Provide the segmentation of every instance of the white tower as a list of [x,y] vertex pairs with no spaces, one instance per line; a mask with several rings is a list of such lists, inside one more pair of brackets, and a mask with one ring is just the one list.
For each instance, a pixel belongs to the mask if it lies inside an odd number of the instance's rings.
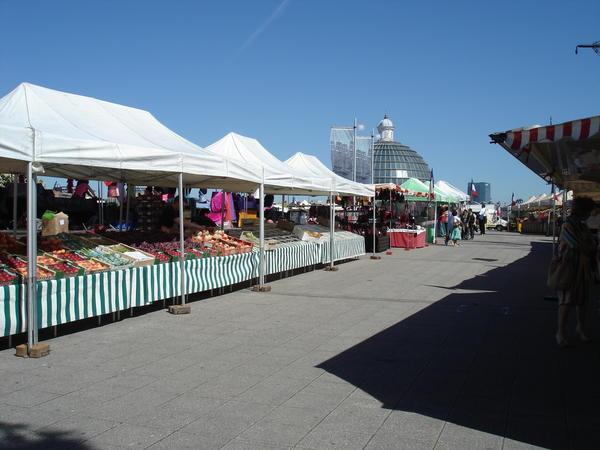
[[387,115],[385,115],[383,120],[379,122],[378,127],[377,125],[378,132],[381,136],[379,142],[394,142],[394,130],[395,128],[393,122],[389,119]]

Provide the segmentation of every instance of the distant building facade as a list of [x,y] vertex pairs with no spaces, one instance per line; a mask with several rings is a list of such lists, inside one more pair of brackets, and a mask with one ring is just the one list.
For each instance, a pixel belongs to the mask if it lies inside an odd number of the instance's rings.
[[471,200],[482,203],[489,203],[492,201],[491,188],[491,184],[486,182],[469,182],[467,188],[467,192],[470,196],[472,193],[472,186],[474,186],[477,193],[476,197]]

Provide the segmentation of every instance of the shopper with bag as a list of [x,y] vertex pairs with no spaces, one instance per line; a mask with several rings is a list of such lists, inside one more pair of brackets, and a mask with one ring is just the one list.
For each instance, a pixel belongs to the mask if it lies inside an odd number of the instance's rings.
[[549,287],[556,289],[559,301],[558,320],[558,329],[556,335],[557,344],[561,347],[567,346],[566,329],[569,315],[573,305],[576,309],[577,321],[576,333],[583,342],[590,342],[586,332],[585,310],[591,303],[594,284],[597,282],[597,244],[586,223],[586,222],[595,206],[594,201],[586,197],[578,197],[573,201],[572,212],[562,228],[559,240],[558,253],[553,259],[550,266],[548,278]]

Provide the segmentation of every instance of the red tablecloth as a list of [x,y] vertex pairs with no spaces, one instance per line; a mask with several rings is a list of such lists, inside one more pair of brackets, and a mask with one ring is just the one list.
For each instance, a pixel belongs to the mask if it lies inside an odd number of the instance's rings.
[[390,239],[390,246],[398,248],[421,248],[426,246],[426,233],[424,232],[419,233],[413,232],[400,232],[388,231],[387,234]]

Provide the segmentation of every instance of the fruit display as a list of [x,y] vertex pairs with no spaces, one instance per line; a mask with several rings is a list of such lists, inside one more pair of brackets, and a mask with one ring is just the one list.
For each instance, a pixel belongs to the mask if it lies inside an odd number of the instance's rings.
[[58,263],[59,261],[51,256],[47,255],[40,255],[42,256],[37,256],[37,264],[39,264],[47,266],[53,265]]
[[58,262],[58,263],[48,266],[51,270],[64,274],[66,276],[72,276],[82,274],[83,270],[79,267],[66,262]]
[[85,256],[89,258],[94,258],[110,266],[117,268],[123,268],[131,266],[131,260],[120,254],[110,251],[100,246],[93,249],[83,249],[79,252]]
[[27,259],[13,255],[10,255],[6,253],[0,253],[0,261],[9,266],[15,269],[23,268],[27,268]]
[[51,255],[56,258],[73,262],[81,261],[86,260],[86,258],[77,253],[62,249],[64,250],[57,250],[52,252]]
[[192,238],[192,242],[201,244],[203,246],[209,249],[211,255],[221,255],[223,256],[251,252],[253,247],[251,243],[230,236],[221,230],[218,230],[213,233],[206,231],[200,232]]
[[[38,280],[44,280],[53,278],[55,275],[55,273],[47,269],[37,266],[36,275]],[[15,269],[16,272],[23,278],[27,278],[28,272],[26,265],[25,267],[20,267]]]
[[89,259],[91,260],[80,261],[75,264],[83,269],[88,273],[101,271],[108,270],[110,267],[106,264],[97,260]]
[[0,268],[0,286],[11,284],[15,283],[18,279],[18,278],[17,274],[10,270],[6,268]]

